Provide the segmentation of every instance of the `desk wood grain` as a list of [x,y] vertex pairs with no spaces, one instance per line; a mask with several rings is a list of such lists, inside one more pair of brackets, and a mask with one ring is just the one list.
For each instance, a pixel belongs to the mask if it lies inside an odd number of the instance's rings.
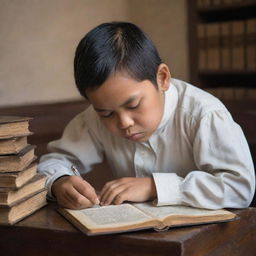
[[74,227],[67,221],[55,210],[56,205],[52,203],[38,211],[34,214],[13,226],[0,226],[1,239],[0,240],[0,249],[1,255],[7,255],[46,256],[59,255],[63,256],[68,255],[90,255],[94,256],[101,255],[115,256],[120,255],[124,256],[133,255],[147,256],[160,255],[183,256],[242,256],[251,256],[255,255],[256,247],[256,208],[251,208],[235,211],[238,215],[240,219],[228,223],[204,225],[171,229],[165,232],[157,232],[150,230],[130,233],[89,237],[82,233]]

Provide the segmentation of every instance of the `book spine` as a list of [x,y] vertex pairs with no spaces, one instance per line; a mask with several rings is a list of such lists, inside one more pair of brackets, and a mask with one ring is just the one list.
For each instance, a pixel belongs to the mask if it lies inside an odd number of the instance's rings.
[[223,22],[221,23],[220,24],[220,40],[221,58],[221,68],[224,69],[231,69],[231,23],[229,22]]
[[211,4],[211,0],[197,0],[196,2],[197,8],[206,8],[210,6]]
[[236,4],[237,3],[241,3],[242,1],[246,1],[244,0],[232,0],[232,3]]
[[256,98],[256,89],[251,89],[239,87],[220,87],[216,88],[206,88],[205,90],[208,92],[221,100],[255,100]]
[[234,98],[235,100],[239,100],[246,99],[247,97],[247,89],[243,88],[234,88]]
[[203,24],[199,24],[197,28],[198,38],[198,64],[199,70],[203,70],[206,69],[207,58],[206,51],[206,40],[205,25]]
[[204,3],[203,0],[196,0],[196,6],[197,8],[201,8],[204,7]]
[[256,89],[252,88],[251,88],[249,89],[248,90],[248,98],[251,100],[256,100]]
[[214,6],[218,6],[224,3],[223,2],[222,0],[212,0],[212,5]]
[[246,48],[246,68],[249,70],[255,71],[256,69],[256,18],[251,19],[247,20],[246,21],[246,36],[245,40]]
[[216,70],[220,69],[220,28],[219,23],[211,23],[206,25],[207,45],[207,69],[212,70]]
[[232,69],[237,70],[244,70],[245,68],[245,47],[244,43],[245,33],[245,22],[243,21],[233,21],[232,24]]
[[229,5],[233,3],[233,0],[223,0],[223,4],[225,5]]

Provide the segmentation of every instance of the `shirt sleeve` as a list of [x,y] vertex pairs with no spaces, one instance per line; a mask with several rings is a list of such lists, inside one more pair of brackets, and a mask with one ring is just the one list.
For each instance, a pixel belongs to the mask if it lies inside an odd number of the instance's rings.
[[153,175],[157,190],[158,200],[158,205],[177,204],[183,204],[195,207],[212,209],[225,208],[241,208],[248,207],[253,197],[255,189],[255,175],[253,163],[247,142],[243,133],[239,125],[234,122],[228,111],[222,110],[212,112],[204,116],[197,124],[194,128],[193,145],[193,153],[194,159],[197,169],[190,172],[183,178],[174,173],[167,174],[165,173],[157,173]]
[[74,175],[71,169],[71,166],[74,165],[78,168],[80,172],[87,172],[91,170],[93,165],[99,163],[103,161],[103,151],[102,146],[97,136],[97,125],[91,122],[92,127],[88,127],[87,122],[90,117],[90,111],[85,111],[76,116],[67,126],[64,131],[62,136],[60,140],[53,141],[49,143],[47,148],[50,153],[42,156],[39,163],[38,167],[38,171],[45,174],[47,177],[46,186],[48,190],[48,196],[52,198],[51,187],[54,181],[60,177],[66,175]]

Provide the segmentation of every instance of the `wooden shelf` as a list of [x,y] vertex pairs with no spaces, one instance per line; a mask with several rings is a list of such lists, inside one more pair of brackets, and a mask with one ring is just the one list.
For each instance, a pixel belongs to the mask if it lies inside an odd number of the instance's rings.
[[198,11],[199,17],[201,22],[207,21],[208,22],[222,21],[233,20],[242,20],[242,19],[255,17],[256,9],[256,3],[255,5],[249,6],[239,6],[241,7],[233,6],[232,8],[228,8],[226,7],[222,9],[218,7],[209,9],[202,9]]
[[244,0],[246,1],[235,3],[229,4],[223,5],[225,4],[207,7],[199,8],[198,7],[197,11],[199,18],[203,21],[211,22],[216,21],[235,20],[248,18],[253,17],[255,17],[256,9],[256,1],[254,0]]
[[256,72],[246,71],[240,71],[242,70],[236,71],[232,70],[226,71],[224,70],[216,71],[203,70],[198,72],[198,79],[197,83],[200,88],[209,87],[241,87],[255,88],[256,86]]
[[256,77],[256,69],[255,71],[247,70],[199,70],[199,75],[210,76],[216,76],[214,75],[220,76],[218,75],[225,76],[237,76],[235,77],[241,76],[245,76]]
[[230,86],[237,87],[256,88],[256,70],[222,70],[224,69],[216,70],[199,70],[199,53],[198,28],[198,24],[202,24],[206,25],[213,22],[244,20],[256,17],[256,0],[243,0],[245,1],[229,4],[222,4],[214,6],[212,5],[208,7],[198,8],[197,4],[197,0],[187,0],[188,22],[189,55],[190,78],[190,82],[195,85],[202,88]]

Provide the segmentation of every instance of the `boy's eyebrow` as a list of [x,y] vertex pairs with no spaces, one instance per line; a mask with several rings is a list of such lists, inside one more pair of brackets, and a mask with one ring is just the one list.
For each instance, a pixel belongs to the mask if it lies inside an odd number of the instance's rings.
[[[120,105],[120,107],[124,106],[130,103],[136,99],[137,97],[137,95],[133,95],[135,96],[132,96],[125,101],[125,102]],[[98,112],[111,111],[113,110],[106,109],[102,109],[94,107],[94,110]]]

